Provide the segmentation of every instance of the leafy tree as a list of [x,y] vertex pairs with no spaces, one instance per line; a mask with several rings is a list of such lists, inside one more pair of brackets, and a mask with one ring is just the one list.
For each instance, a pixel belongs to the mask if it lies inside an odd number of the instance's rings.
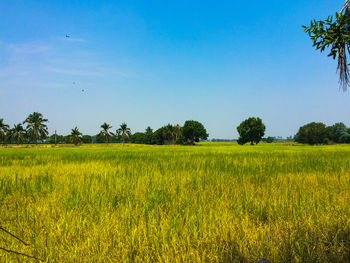
[[182,130],[182,134],[184,138],[186,143],[194,144],[194,142],[199,142],[200,139],[204,140],[208,138],[209,135],[208,134],[202,123],[196,121],[190,120],[189,120],[185,122],[183,127]]
[[77,145],[81,143],[82,141],[82,134],[76,126],[75,128],[71,130],[70,138],[70,142],[71,142],[75,145]]
[[333,138],[332,138],[334,142],[338,143],[340,139],[341,136],[345,133],[347,133],[347,128],[344,123],[340,122],[341,123],[337,123],[332,126],[331,126]]
[[[56,141],[58,144],[67,143],[66,136],[60,135],[57,134],[56,137]],[[53,144],[54,142],[55,144],[55,136],[54,134],[50,136],[48,142]]]
[[141,132],[138,132],[130,136],[130,141],[131,143],[144,144],[145,142],[146,134]]
[[268,143],[273,143],[275,141],[274,137],[268,136],[270,137],[268,137],[262,140],[265,142]]
[[174,126],[170,124],[167,125],[162,127],[157,130],[153,133],[152,140],[152,144],[156,144],[160,145],[167,144],[172,144],[175,142],[176,138],[177,130],[176,126]]
[[241,123],[237,128],[237,130],[240,136],[237,142],[241,145],[246,144],[244,143],[250,142],[252,146],[254,143],[258,144],[261,140],[265,133],[266,128],[261,119],[259,118],[250,117]]
[[82,138],[82,142],[85,143],[92,143],[92,136],[88,135],[83,135]]
[[0,143],[4,143],[6,138],[6,136],[9,131],[9,125],[8,125],[4,123],[2,118],[0,118]]
[[325,124],[321,123],[312,122],[312,123],[307,124],[299,128],[299,130],[295,137],[295,141],[301,143],[310,144],[310,145],[327,143],[330,139],[331,135]]
[[145,131],[145,135],[144,142],[146,144],[151,144],[152,142],[153,131],[151,127],[149,126],[148,126]]
[[10,130],[10,139],[13,139],[17,144],[18,145],[23,143],[26,136],[26,132],[22,125],[23,124],[16,124],[18,125],[14,125],[14,128]]
[[48,120],[43,118],[42,114],[37,112],[33,112],[35,113],[30,114],[24,122],[25,123],[27,124],[26,130],[28,135],[30,139],[34,140],[37,146],[39,138],[40,139],[44,139],[47,137],[48,133],[48,129],[45,123],[46,122],[48,122]]
[[340,84],[344,91],[346,90],[350,82],[350,77],[347,59],[350,49],[350,11],[349,7],[350,1],[346,0],[344,5],[340,12],[335,14],[335,19],[331,15],[324,21],[320,21],[312,20],[310,26],[303,26],[305,32],[309,34],[309,36],[313,42],[313,46],[318,50],[322,52],[326,49],[330,48],[330,53],[329,51],[328,56],[333,58],[334,60],[337,59],[337,69],[339,73],[339,80]]
[[339,139],[339,142],[342,143],[350,143],[350,135],[349,133],[345,133],[341,135]]
[[112,126],[111,126],[105,122],[105,124],[104,122],[101,126],[102,130],[101,130],[100,134],[105,137],[105,142],[108,143],[109,143],[109,139],[112,134],[113,136],[113,133],[112,133],[108,130],[112,128]]
[[125,122],[121,124],[119,129],[116,131],[119,136],[120,134],[123,143],[125,143],[130,136],[131,135],[131,131],[130,128],[128,128],[126,123]]

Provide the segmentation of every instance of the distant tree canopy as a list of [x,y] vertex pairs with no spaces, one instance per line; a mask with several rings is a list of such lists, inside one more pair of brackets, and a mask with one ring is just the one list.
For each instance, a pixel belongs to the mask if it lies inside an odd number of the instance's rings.
[[189,120],[187,121],[186,121],[182,129],[182,134],[184,139],[186,143],[192,144],[195,142],[199,142],[199,140],[206,140],[208,137],[209,136],[207,132],[202,123],[201,123],[197,121]]
[[332,135],[331,129],[327,129],[326,125],[322,123],[318,122],[314,122],[307,124],[299,128],[299,130],[295,137],[295,141],[301,143],[313,145],[316,144],[321,144],[328,143],[329,139]]
[[339,123],[337,123],[330,127],[330,131],[332,134],[332,138],[329,138],[332,140],[337,143],[341,142],[340,141],[341,136],[346,133],[347,133],[347,128],[345,124],[341,122]]
[[252,146],[254,143],[258,144],[262,139],[265,133],[266,128],[261,119],[259,118],[250,117],[241,123],[237,128],[239,135],[238,143],[242,145],[249,142],[250,142]]
[[309,34],[309,36],[313,42],[313,46],[318,50],[322,52],[326,49],[330,48],[328,56],[333,58],[334,60],[337,59],[337,68],[339,75],[339,80],[340,84],[344,91],[346,90],[349,85],[350,78],[348,65],[347,60],[347,56],[349,55],[350,47],[350,10],[349,8],[350,0],[347,0],[344,5],[340,12],[335,14],[336,17],[330,16],[325,20],[318,21],[312,20],[310,26],[303,26],[305,32]]
[[299,128],[299,130],[294,139],[296,142],[308,144],[312,145],[317,144],[341,143],[350,143],[350,131],[344,123],[336,123],[331,126],[326,126],[325,124],[318,122],[311,122]]

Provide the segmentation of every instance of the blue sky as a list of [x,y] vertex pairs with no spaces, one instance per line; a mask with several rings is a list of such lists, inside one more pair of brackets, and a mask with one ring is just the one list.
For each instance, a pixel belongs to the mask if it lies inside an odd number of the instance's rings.
[[341,9],[343,1],[320,0],[316,1],[157,1],[93,1],[1,0],[0,5],[0,117],[11,125],[23,121],[30,112],[39,111],[49,120],[50,131],[66,134],[76,125],[84,134],[96,134],[104,121],[110,123],[114,129],[125,120],[133,132],[142,131],[149,125],[155,129],[168,123],[180,124],[189,119],[198,120],[204,124],[212,138],[237,138],[236,128],[243,119],[252,116],[260,116],[267,126],[266,135],[285,136],[294,135],[300,126],[310,121],[320,121],[329,125],[341,121],[350,127],[350,95],[339,90],[335,61],[313,49],[311,41],[300,26],[315,18],[323,19]]

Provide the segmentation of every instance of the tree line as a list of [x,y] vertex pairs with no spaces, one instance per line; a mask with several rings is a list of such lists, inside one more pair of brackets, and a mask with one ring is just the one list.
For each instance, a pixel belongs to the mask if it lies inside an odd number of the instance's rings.
[[[168,124],[154,131],[151,127],[147,127],[144,132],[137,132],[133,134],[126,123],[122,123],[117,129],[113,130],[112,126],[105,122],[100,127],[100,132],[95,135],[83,135],[76,126],[69,135],[60,135],[55,133],[49,136],[48,128],[46,124],[48,120],[44,118],[42,114],[38,112],[34,112],[27,117],[22,123],[14,124],[12,128],[8,125],[0,117],[0,143],[4,144],[43,143],[57,144],[72,143],[76,145],[84,143],[125,143],[148,144],[164,145],[165,144],[173,144],[192,145],[202,140],[207,140],[209,135],[202,123],[192,120],[185,121],[184,126]],[[301,127],[294,137],[294,141],[305,144],[311,144],[350,143],[350,129],[342,122],[329,126],[319,122],[312,122]],[[237,142],[241,145],[248,143],[252,144],[257,144],[262,141],[269,143],[276,141],[276,138],[270,137],[264,138],[266,127],[260,118],[251,117],[241,122],[237,129],[239,136]]]
[[122,123],[115,131],[109,123],[103,123],[100,127],[101,129],[99,133],[93,136],[82,134],[77,127],[73,128],[69,135],[60,135],[55,133],[49,136],[47,124],[48,120],[44,118],[41,113],[35,112],[27,117],[22,123],[14,124],[12,128],[0,118],[0,143],[4,144],[8,144],[39,143],[50,143],[54,144],[71,143],[77,145],[83,143],[90,143],[94,142],[101,143],[126,143],[151,144],[156,144],[160,145],[167,144],[185,144],[192,145],[196,142],[207,139],[209,135],[204,127],[200,122],[192,120],[187,120],[183,126],[169,124],[154,131],[151,127],[147,127],[144,132],[137,132],[132,134],[131,130],[126,123]]

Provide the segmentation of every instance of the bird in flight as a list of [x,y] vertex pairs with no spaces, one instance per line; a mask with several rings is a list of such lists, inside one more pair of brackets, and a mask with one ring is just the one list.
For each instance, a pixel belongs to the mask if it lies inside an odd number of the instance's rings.
[[73,84],[76,84],[74,81]]
[[84,89],[82,89],[82,92],[84,92]]
[[71,37],[67,34],[66,33],[66,38],[70,38]]

